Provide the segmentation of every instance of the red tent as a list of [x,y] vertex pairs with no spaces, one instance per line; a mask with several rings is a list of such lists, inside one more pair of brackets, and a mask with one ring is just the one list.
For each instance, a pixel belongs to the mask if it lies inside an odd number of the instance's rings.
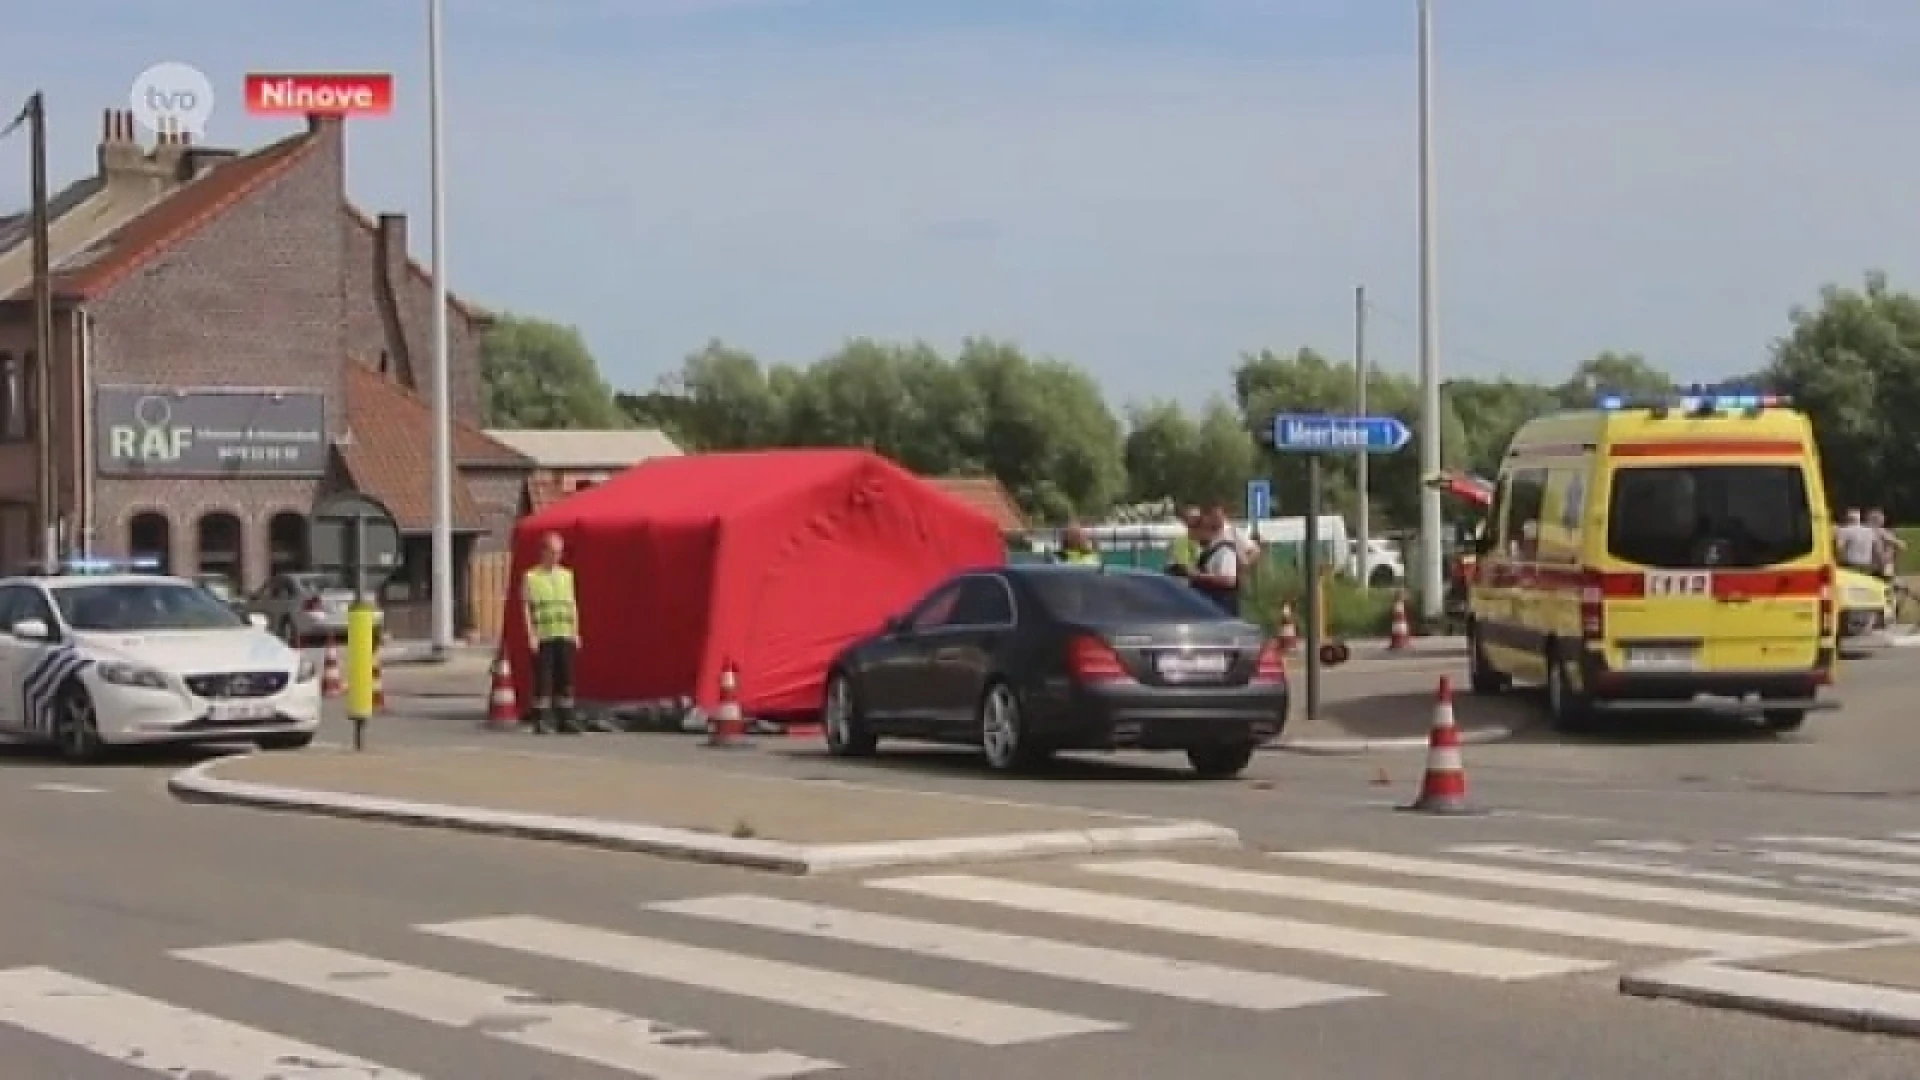
[[530,666],[519,586],[548,531],[563,535],[579,593],[583,642],[577,671],[578,697],[585,702],[635,702],[690,695],[705,708],[714,705],[720,668],[730,660],[739,666],[743,707],[754,716],[818,710],[826,665],[839,648],[901,610],[939,579],[962,568],[1003,563],[1005,546],[994,521],[878,455],[858,450],[791,450],[698,455],[649,461],[521,520],[516,529],[512,578],[503,631],[521,703],[530,701]]

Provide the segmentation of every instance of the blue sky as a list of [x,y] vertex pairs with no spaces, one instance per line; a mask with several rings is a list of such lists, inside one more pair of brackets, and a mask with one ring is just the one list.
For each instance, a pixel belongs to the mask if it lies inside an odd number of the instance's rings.
[[[855,334],[953,344],[968,334],[998,335],[1087,366],[1117,402],[1157,396],[1196,400],[1225,389],[1237,354],[1260,346],[1350,351],[1353,287],[1365,283],[1375,303],[1370,342],[1381,365],[1411,370],[1415,353],[1414,0],[547,0],[446,0],[452,283],[481,304],[579,324],[615,385],[643,389],[712,336],[784,362],[813,359]],[[1449,373],[1555,378],[1600,348],[1631,349],[1697,379],[1757,367],[1792,305],[1874,267],[1913,287],[1920,272],[1920,5],[1898,0],[1437,0],[1442,360]],[[50,98],[56,183],[89,170],[100,108],[122,105],[132,76],[163,59],[198,65],[225,95],[208,141],[253,146],[289,129],[239,113],[240,80],[247,70],[392,70],[400,107],[350,129],[350,190],[363,207],[412,212],[419,255],[426,255],[425,0],[266,4],[253,0],[65,0],[8,16],[11,62],[0,70],[0,104],[41,86]],[[0,142],[0,204],[24,201],[25,142]]]

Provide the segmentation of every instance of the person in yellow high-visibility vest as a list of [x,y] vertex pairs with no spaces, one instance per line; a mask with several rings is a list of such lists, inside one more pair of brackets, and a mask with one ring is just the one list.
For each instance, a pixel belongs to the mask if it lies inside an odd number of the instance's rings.
[[1077,525],[1070,525],[1063,531],[1059,557],[1059,561],[1066,564],[1100,566],[1103,562],[1084,528]]
[[565,540],[557,533],[549,533],[543,538],[540,564],[526,572],[523,582],[524,611],[530,647],[533,653],[533,687],[531,717],[535,734],[583,732],[574,717],[574,669],[581,642],[579,616],[572,570],[561,564]]
[[1182,511],[1181,520],[1186,530],[1185,534],[1176,537],[1169,546],[1167,561],[1168,567],[1185,567],[1191,569],[1197,565],[1201,551],[1204,545],[1199,538],[1203,519],[1202,510],[1197,506],[1189,505]]

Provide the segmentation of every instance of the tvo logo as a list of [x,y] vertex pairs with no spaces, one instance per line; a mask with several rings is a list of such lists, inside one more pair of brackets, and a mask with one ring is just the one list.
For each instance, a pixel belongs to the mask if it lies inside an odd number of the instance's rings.
[[187,135],[198,139],[204,135],[215,106],[215,96],[211,82],[203,72],[193,66],[176,62],[165,62],[146,69],[134,81],[130,90],[129,103],[135,119],[150,132],[166,136]]

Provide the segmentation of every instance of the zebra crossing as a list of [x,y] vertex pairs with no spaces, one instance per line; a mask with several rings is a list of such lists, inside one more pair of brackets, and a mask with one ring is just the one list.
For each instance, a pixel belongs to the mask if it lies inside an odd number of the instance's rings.
[[[1660,841],[1598,842],[1578,851],[1508,843],[1459,844],[1418,855],[1362,848],[1190,857],[1111,856],[934,873],[889,873],[857,881],[777,882],[763,889],[635,903],[626,917],[594,926],[523,912],[409,925],[399,940],[419,943],[435,964],[407,962],[374,947],[285,938],[172,949],[162,960],[171,988],[206,979],[238,980],[321,1007],[376,1014],[381,1025],[355,1028],[355,1045],[331,1045],[284,1012],[251,1016],[252,994],[221,1015],[113,983],[111,972],[24,966],[0,971],[0,1039],[34,1037],[156,1076],[209,1075],[231,1080],[422,1080],[443,1057],[420,1058],[420,1034],[484,1044],[652,1080],[784,1080],[860,1070],[855,1040],[810,1047],[757,1044],[758,1010],[779,1010],[857,1031],[880,1029],[961,1052],[1002,1052],[1059,1041],[1124,1039],[1149,1017],[1174,1007],[1267,1015],[1343,1007],[1431,991],[1437,978],[1498,985],[1595,975],[1675,955],[1751,956],[1890,937],[1920,937],[1920,914],[1868,896],[1838,902],[1792,880],[1795,874],[1883,883],[1920,880],[1920,833],[1880,837],[1770,836],[1702,849]],[[643,984],[656,1004],[681,990],[735,1003],[721,1033],[623,1010],[637,999],[605,988]],[[554,971],[592,972],[581,1001],[558,994]],[[1066,984],[1099,992],[1066,1000]]]

